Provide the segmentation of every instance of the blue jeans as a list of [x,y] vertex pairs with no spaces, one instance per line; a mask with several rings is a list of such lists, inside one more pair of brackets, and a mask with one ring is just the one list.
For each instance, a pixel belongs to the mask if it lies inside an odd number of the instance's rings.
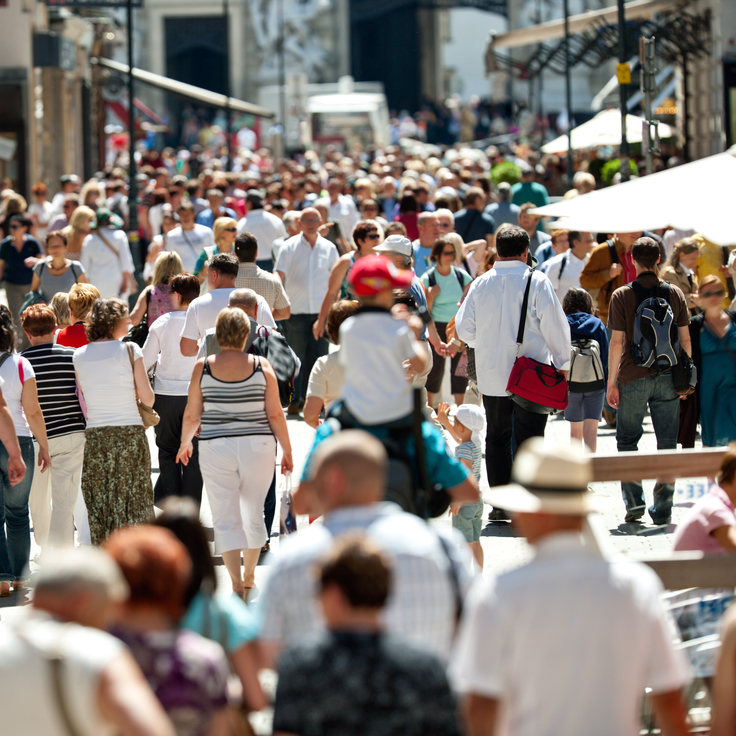
[[13,581],[23,579],[23,574],[29,562],[31,544],[30,539],[29,497],[34,471],[34,451],[33,440],[29,437],[19,437],[21,456],[26,465],[26,472],[22,480],[14,486],[9,484],[8,465],[9,455],[4,445],[0,443],[0,580]]
[[310,374],[315,362],[318,358],[328,354],[329,350],[329,344],[325,336],[316,341],[311,329],[319,314],[292,314],[286,322],[286,331],[285,336],[290,346],[299,358],[301,362],[301,369],[295,383],[295,390],[292,403],[298,403],[304,401]]
[[[648,405],[659,450],[677,449],[677,440],[680,399],[675,392],[671,370],[649,376],[620,386],[620,390],[616,434],[618,451],[636,451],[643,432],[643,423]],[[674,484],[657,483],[654,490],[654,505],[648,509],[655,523],[669,519],[671,512],[674,489]],[[645,504],[643,490],[641,482],[622,482],[622,493],[628,516],[639,519],[644,514]]]

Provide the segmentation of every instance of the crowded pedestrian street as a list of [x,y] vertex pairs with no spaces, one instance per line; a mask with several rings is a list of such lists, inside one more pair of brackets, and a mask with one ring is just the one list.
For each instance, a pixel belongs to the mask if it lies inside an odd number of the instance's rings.
[[339,0],[315,3],[109,0],[98,8],[80,0],[6,0],[0,8],[0,215],[0,736],[736,736],[736,219],[732,215],[736,160],[736,13],[722,0],[455,0],[447,2]]

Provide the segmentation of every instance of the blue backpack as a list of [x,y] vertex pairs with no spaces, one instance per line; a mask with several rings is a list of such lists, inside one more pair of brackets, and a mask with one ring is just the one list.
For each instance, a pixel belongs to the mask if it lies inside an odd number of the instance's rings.
[[629,285],[636,295],[637,307],[635,316],[633,340],[631,346],[631,353],[634,363],[638,366],[646,368],[655,368],[659,371],[668,370],[677,365],[680,352],[678,330],[669,300],[670,294],[670,283],[661,282],[655,289],[648,289],[635,281]]

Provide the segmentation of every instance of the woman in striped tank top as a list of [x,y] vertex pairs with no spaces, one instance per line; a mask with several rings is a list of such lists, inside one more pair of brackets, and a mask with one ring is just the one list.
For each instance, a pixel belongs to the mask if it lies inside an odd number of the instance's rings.
[[[181,444],[176,460],[187,464],[192,452],[192,440],[200,425],[199,446],[200,467],[212,511],[216,552],[221,555],[231,577],[234,592],[244,596],[254,587],[256,567],[261,549],[268,540],[263,511],[264,503],[273,475],[277,441],[281,444],[283,455],[281,465],[282,473],[294,469],[286,420],[280,402],[276,375],[267,360],[243,352],[249,329],[249,319],[241,309],[227,307],[218,314],[215,336],[222,353],[197,360],[193,372],[183,422]],[[240,555],[242,550],[245,573],[241,579]]]

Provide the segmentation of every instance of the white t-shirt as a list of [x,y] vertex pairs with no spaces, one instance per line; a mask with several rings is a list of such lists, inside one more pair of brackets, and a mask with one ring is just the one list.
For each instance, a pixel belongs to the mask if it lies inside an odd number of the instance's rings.
[[[571,250],[569,250],[561,254],[555,256],[547,261],[542,265],[540,270],[547,275],[551,282],[558,300],[562,303],[567,292],[571,288],[580,288],[580,276],[588,260],[588,254],[585,255],[583,259],[579,259]],[[560,272],[562,268],[562,276],[560,279]],[[564,262],[564,269],[561,267]]]
[[0,376],[4,381],[2,385],[4,395],[14,423],[16,434],[20,437],[31,437],[32,435],[24,414],[21,401],[23,386],[25,381],[35,378],[35,373],[29,361],[17,354],[13,354],[5,360],[0,369]]
[[345,379],[342,395],[348,408],[361,423],[368,425],[389,422],[411,414],[413,406],[411,385],[407,376],[403,363],[417,354],[415,337],[405,321],[393,318],[389,312],[377,311],[350,317],[341,325],[339,333],[339,360],[344,369]]
[[28,215],[34,215],[38,218],[39,224],[35,229],[35,237],[45,250],[45,237],[48,230],[48,223],[50,222],[53,212],[52,204],[46,200],[44,203],[34,202],[28,207]]
[[197,356],[183,356],[180,349],[180,337],[186,317],[186,311],[174,311],[165,314],[155,320],[149,329],[148,337],[142,349],[145,365],[147,369],[156,364],[156,372],[153,387],[155,393],[165,395],[187,395],[192,373]]
[[109,736],[117,731],[103,718],[98,706],[98,695],[101,675],[105,668],[124,653],[125,647],[118,639],[102,631],[73,624],[60,623],[41,611],[33,611],[29,617],[19,620],[17,624],[0,626],[0,682],[4,683],[0,691],[0,708],[3,714],[3,733],[21,736],[40,734],[47,736],[68,736],[69,732],[61,719],[50,670],[49,657],[60,649],[63,660],[61,675],[63,695],[79,736]]
[[166,237],[164,249],[168,251],[176,252],[181,258],[185,272],[192,274],[199,256],[204,249],[214,245],[213,231],[206,226],[195,224],[193,229],[185,231],[179,226],[171,230]]
[[90,234],[84,239],[80,261],[85,270],[90,283],[99,289],[101,298],[119,297],[124,273],[134,273],[134,266],[127,237],[123,230],[115,230],[104,228],[101,234],[115,250],[117,255],[105,244],[98,233]]
[[306,396],[307,400],[312,396],[323,399],[325,410],[329,410],[333,402],[341,395],[344,384],[344,368],[340,363],[339,350],[317,359],[310,374]]
[[258,244],[257,260],[268,260],[272,258],[272,245],[275,240],[286,237],[287,233],[282,221],[276,216],[262,209],[252,211],[238,222],[237,227],[238,234],[245,232],[251,233],[256,237]]
[[93,342],[77,349],[74,354],[73,360],[78,379],[87,407],[87,428],[94,428],[112,426],[143,426],[136,402],[135,384],[127,346],[130,345],[134,351],[134,360],[144,357],[141,348],[134,343],[112,340]]
[[[204,295],[196,298],[190,304],[187,310],[185,323],[180,336],[199,341],[204,337],[208,329],[215,327],[217,316],[228,304],[230,293],[235,289],[231,288],[222,288],[211,291]],[[268,304],[263,297],[257,295],[258,302],[257,317],[257,322],[268,327],[277,328]]]

